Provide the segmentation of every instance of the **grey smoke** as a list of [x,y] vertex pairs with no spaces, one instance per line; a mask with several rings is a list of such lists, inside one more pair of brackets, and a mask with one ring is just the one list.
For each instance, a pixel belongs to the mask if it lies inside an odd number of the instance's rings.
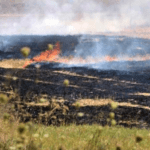
[[91,33],[96,33],[110,31],[120,31],[125,28],[130,27],[141,26],[145,26],[143,25],[149,26],[150,24],[149,16],[150,12],[149,5],[150,7],[150,0],[142,0],[144,1],[136,0],[86,0],[87,1],[79,0],[62,0],[64,1],[56,0],[32,0],[28,1],[24,0],[0,0],[0,34],[61,34],[68,34]]

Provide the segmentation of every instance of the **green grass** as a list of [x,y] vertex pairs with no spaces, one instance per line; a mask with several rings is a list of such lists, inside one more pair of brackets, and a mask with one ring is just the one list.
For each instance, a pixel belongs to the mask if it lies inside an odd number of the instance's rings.
[[[121,147],[121,149],[126,150],[138,149],[139,150],[148,150],[150,146],[150,133],[149,131],[145,129],[141,130],[136,128],[131,129],[122,127],[121,126],[107,127],[109,126],[102,127],[98,125],[81,125],[77,126],[73,124],[68,126],[59,126],[61,127],[39,125],[34,123],[32,128],[28,128],[26,132],[22,135],[26,137],[27,143],[26,141],[23,145],[25,150],[31,148],[31,144],[32,146],[34,144],[30,141],[33,141],[38,150],[56,150],[60,149],[61,146],[63,148],[61,149],[72,150],[78,149],[81,150],[98,150],[102,149],[111,150],[115,150],[117,146]],[[12,147],[16,148],[18,144],[17,143],[17,139],[23,136],[18,133],[18,127],[19,123],[16,122],[14,123],[1,122],[0,131],[1,136],[0,140],[1,146],[2,144],[1,149],[4,150],[4,144],[6,148],[7,149],[11,149],[11,146]],[[136,141],[136,137],[138,136],[142,137],[142,141],[138,143]],[[30,144],[30,148],[29,147]]]

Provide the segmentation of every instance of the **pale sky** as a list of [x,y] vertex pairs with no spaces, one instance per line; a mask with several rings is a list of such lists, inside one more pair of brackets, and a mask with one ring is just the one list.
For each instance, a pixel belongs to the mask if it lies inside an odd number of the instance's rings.
[[149,0],[104,0],[0,0],[0,34],[61,34],[82,34],[82,33],[86,34],[90,33],[95,34],[102,32],[117,32],[121,31],[126,28],[136,27],[141,26],[150,26],[150,18],[149,20],[150,10],[149,8],[150,4]]

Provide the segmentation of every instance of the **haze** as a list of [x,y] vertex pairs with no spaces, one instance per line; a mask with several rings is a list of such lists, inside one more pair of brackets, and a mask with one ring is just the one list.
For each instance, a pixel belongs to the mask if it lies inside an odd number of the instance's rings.
[[72,34],[96,34],[110,32],[121,32],[126,29],[133,29],[139,27],[145,28],[150,26],[150,22],[149,18],[150,10],[149,8],[150,4],[150,0],[132,0],[134,1],[128,0],[85,0],[87,1],[79,0],[28,0],[0,0],[0,35],[25,34],[34,34],[38,35],[57,34],[61,35]]

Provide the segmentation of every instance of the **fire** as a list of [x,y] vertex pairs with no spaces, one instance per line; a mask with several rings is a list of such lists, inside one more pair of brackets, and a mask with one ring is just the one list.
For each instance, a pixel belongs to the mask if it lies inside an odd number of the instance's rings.
[[55,45],[54,49],[52,50],[47,50],[44,52],[43,52],[38,56],[34,57],[29,61],[26,62],[23,67],[24,68],[30,64],[35,62],[50,61],[55,61],[58,56],[60,53],[60,44],[58,41]]
[[117,58],[116,57],[106,56],[105,59],[107,61],[117,61]]
[[43,52],[38,56],[34,57],[32,60],[36,62],[47,61],[51,61],[55,60],[58,56],[60,52],[60,46],[59,42],[57,42],[54,49],[52,50],[48,50],[44,52]]
[[109,56],[101,57],[94,58],[92,57],[88,57],[85,59],[81,58],[83,57],[77,57],[79,58],[71,56],[66,57],[62,57],[59,55],[61,51],[60,48],[60,44],[58,41],[53,49],[54,50],[47,50],[44,52],[43,52],[39,55],[34,57],[28,61],[23,65],[23,69],[24,68],[30,64],[37,62],[47,61],[51,62],[55,62],[71,64],[86,64],[93,63],[104,62],[121,61],[143,61],[150,60],[150,54],[148,54],[145,56],[137,55],[133,57],[126,56],[120,57],[115,57],[117,56],[112,57],[108,55]]

